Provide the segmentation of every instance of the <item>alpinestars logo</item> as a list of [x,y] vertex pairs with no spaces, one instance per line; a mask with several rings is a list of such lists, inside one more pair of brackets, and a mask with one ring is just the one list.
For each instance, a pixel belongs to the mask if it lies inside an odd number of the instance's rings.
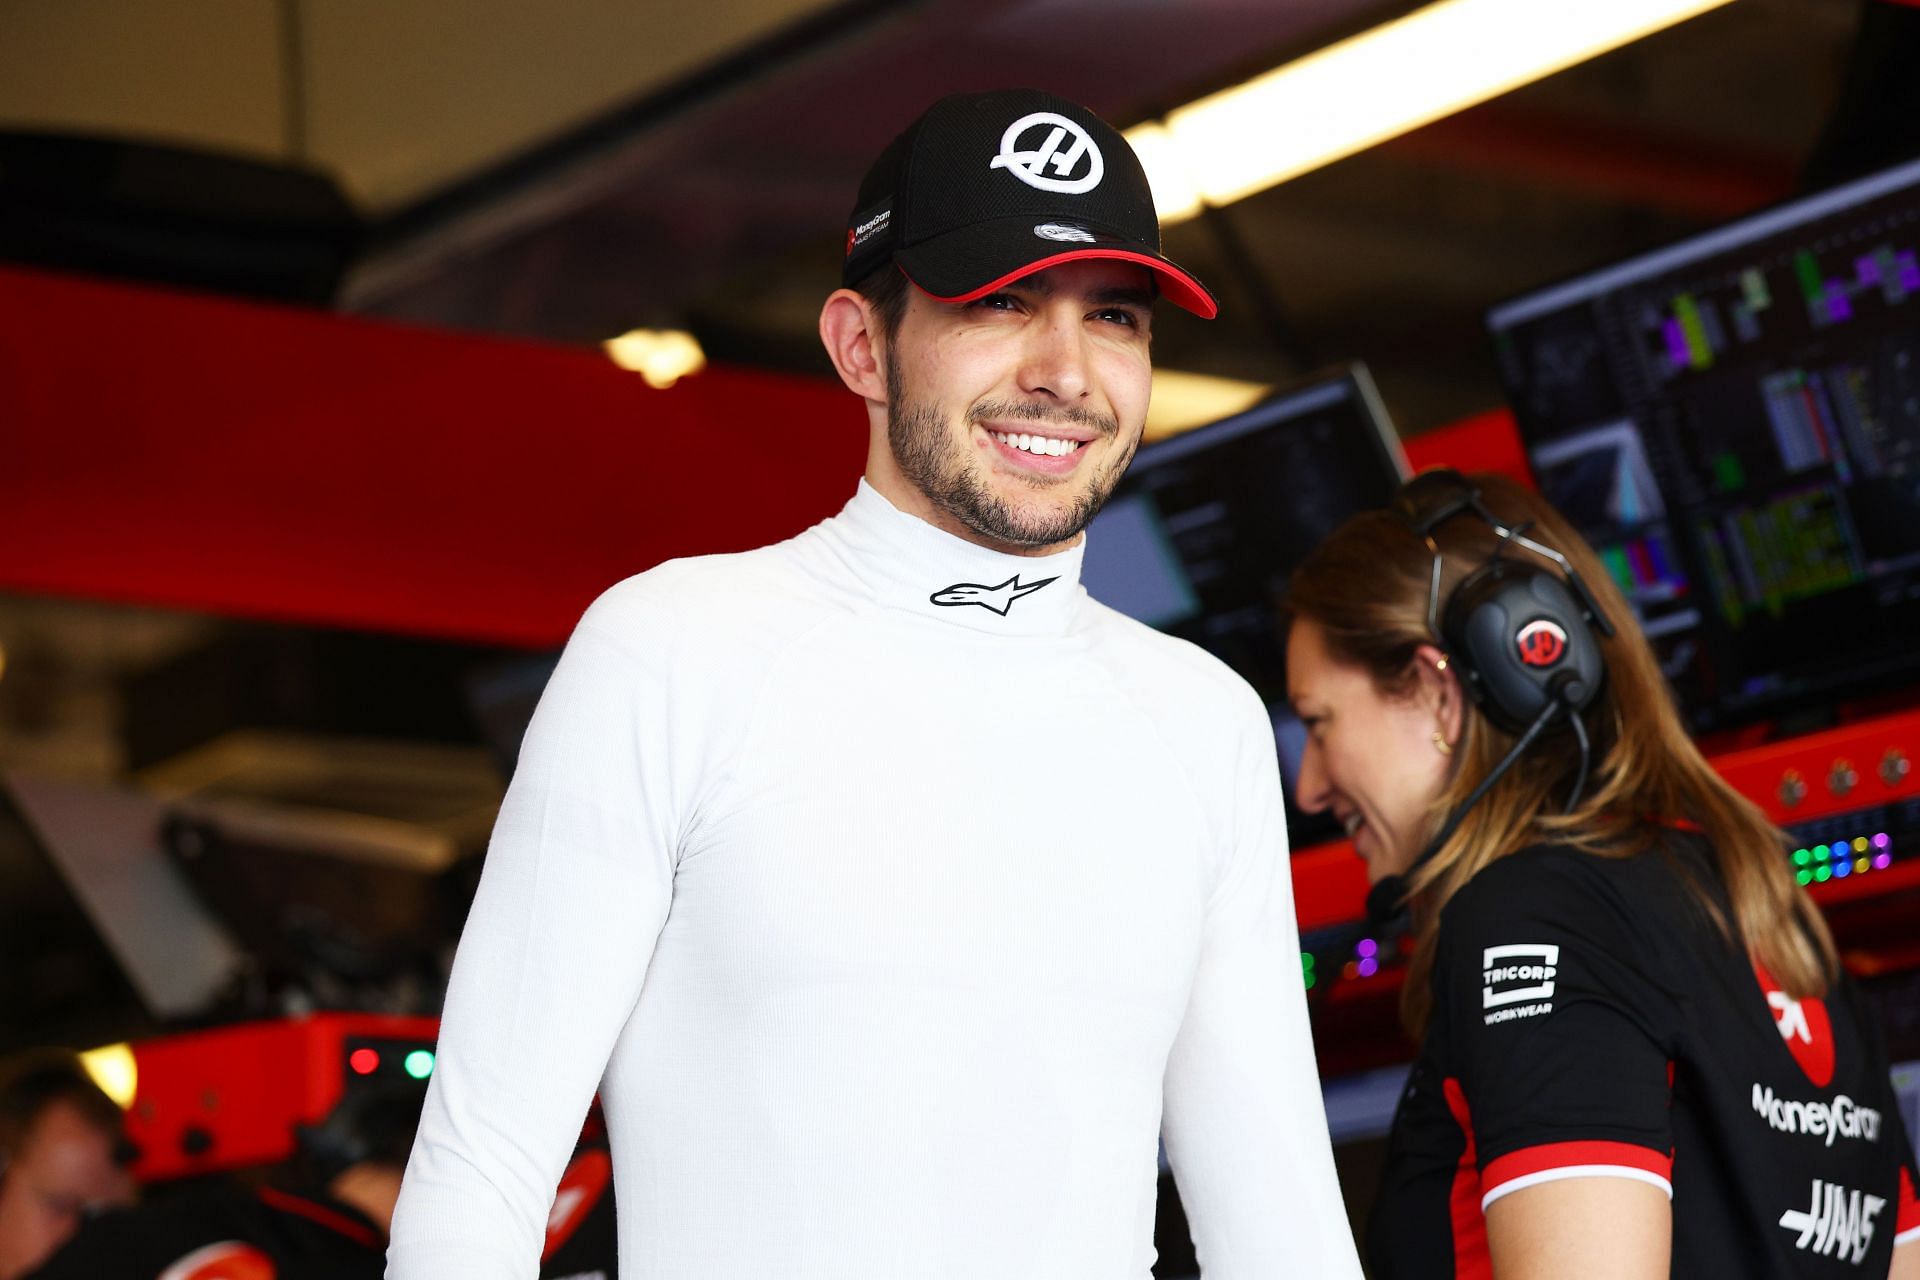
[[1527,623],[1516,636],[1516,643],[1522,662],[1529,667],[1542,668],[1554,665],[1564,656],[1567,648],[1567,634],[1559,625],[1546,618]]
[[1807,1211],[1789,1210],[1781,1215],[1778,1226],[1799,1233],[1794,1243],[1799,1249],[1833,1257],[1859,1265],[1871,1246],[1877,1214],[1885,1207],[1885,1199],[1814,1178],[1811,1184],[1811,1198]]
[[977,605],[988,609],[1004,617],[1008,614],[1014,602],[1043,588],[1058,579],[1051,577],[1030,583],[1021,583],[1017,574],[1000,584],[993,586],[971,583],[958,583],[935,592],[928,599],[937,606],[956,607]]
[[1558,944],[1511,944],[1485,948],[1483,954],[1483,1008],[1492,1010],[1483,1017],[1486,1025],[1545,1014],[1552,1012],[1560,950]]
[[[1064,194],[1082,194],[1096,188],[1104,176],[1104,159],[1098,147],[1079,124],[1057,113],[1032,113],[1013,122],[1003,134],[998,155],[990,162],[990,168],[1003,168],[1023,183],[1040,190]],[[1032,129],[1045,129],[1037,147],[1021,150],[1022,139]],[[1086,167],[1084,172],[1072,177],[1084,159]],[[1044,172],[1051,167],[1053,176]]]
[[1058,242],[1068,242],[1094,244],[1098,242],[1096,236],[1086,228],[1071,224],[1057,223],[1044,223],[1035,226],[1033,230],[1037,237]]

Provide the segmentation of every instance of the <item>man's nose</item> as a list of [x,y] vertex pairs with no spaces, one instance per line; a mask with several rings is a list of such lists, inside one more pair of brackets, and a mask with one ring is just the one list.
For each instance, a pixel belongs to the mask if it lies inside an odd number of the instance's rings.
[[1045,307],[1029,328],[1020,376],[1021,389],[1030,393],[1048,395],[1062,402],[1076,403],[1086,397],[1090,389],[1085,336],[1079,321],[1078,308]]

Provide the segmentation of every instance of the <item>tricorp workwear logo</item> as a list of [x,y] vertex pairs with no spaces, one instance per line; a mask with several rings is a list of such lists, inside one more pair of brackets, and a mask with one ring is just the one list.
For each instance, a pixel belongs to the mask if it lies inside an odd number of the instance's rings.
[[[1104,175],[1104,159],[1097,145],[1082,126],[1060,114],[1042,112],[1025,115],[1011,124],[1003,134],[998,155],[991,160],[989,168],[1003,168],[1020,181],[1036,189],[1063,194],[1083,194],[1098,186]],[[1022,148],[1030,139],[1035,145]]]

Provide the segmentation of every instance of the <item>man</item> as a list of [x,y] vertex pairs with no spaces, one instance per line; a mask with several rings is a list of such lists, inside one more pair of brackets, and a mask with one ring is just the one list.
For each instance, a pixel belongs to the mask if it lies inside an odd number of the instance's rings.
[[[199,1180],[178,1188],[160,1188],[140,1206],[109,1212],[91,1220],[29,1280],[348,1280],[380,1275],[402,1171],[418,1122],[425,1086],[408,1083],[354,1088],[322,1123],[298,1129],[296,1155],[265,1185],[247,1186],[223,1180]],[[604,1194],[606,1154],[591,1145],[576,1156],[562,1184],[563,1195],[546,1236],[540,1275],[558,1280],[612,1280],[612,1198]]]
[[1144,426],[1154,294],[1211,316],[1206,290],[1163,256],[1146,178],[1121,136],[1080,107],[1033,91],[942,99],[886,150],[865,179],[849,224],[843,287],[822,308],[821,336],[844,382],[866,402],[871,443],[864,483],[841,514],[787,542],[746,554],[669,563],[612,588],[581,620],[530,727],[451,978],[435,1079],[396,1213],[390,1277],[528,1277],[553,1184],[597,1086],[612,1142],[623,1273],[686,1280],[836,1277],[1145,1280],[1152,1261],[1157,1136],[1162,1129],[1209,1278],[1357,1277],[1310,1054],[1272,732],[1254,693],[1210,657],[1097,606],[1078,588],[1082,530],[1125,470]]
[[134,1188],[120,1161],[123,1136],[121,1110],[93,1082],[78,1061],[69,1054],[34,1053],[0,1067],[0,1280],[15,1280],[30,1273],[74,1235],[88,1215],[106,1207],[132,1202]]

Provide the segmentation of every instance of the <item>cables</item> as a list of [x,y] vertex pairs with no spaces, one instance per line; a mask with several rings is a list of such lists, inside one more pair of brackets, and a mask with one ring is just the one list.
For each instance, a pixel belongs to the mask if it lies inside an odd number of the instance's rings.
[[1563,812],[1570,815],[1577,807],[1584,791],[1590,767],[1591,751],[1588,734],[1581,715],[1576,709],[1570,713],[1571,726],[1577,740],[1579,751],[1579,768]]

